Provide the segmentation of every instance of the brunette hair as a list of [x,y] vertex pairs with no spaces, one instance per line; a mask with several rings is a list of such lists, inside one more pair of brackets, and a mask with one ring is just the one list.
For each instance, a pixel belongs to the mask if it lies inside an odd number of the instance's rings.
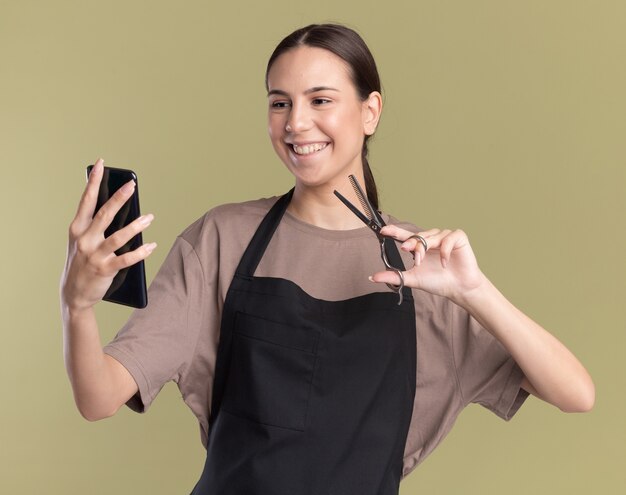
[[[381,83],[374,59],[366,44],[359,34],[347,27],[339,24],[312,24],[292,32],[277,45],[268,62],[265,77],[266,90],[268,86],[268,74],[275,60],[284,53],[300,46],[307,46],[321,48],[329,51],[336,55],[346,62],[350,69],[351,77],[358,94],[363,101],[367,99],[371,92],[376,91],[381,92]],[[370,136],[366,135],[363,143],[362,154],[363,169],[367,196],[374,208],[378,209],[378,198],[376,185],[367,158],[368,151],[367,142]]]

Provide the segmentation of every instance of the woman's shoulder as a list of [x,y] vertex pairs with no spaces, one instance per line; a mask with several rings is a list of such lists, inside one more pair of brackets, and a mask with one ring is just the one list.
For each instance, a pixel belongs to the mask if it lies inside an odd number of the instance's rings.
[[210,219],[216,222],[227,222],[241,220],[251,217],[263,217],[269,210],[274,203],[278,200],[279,196],[267,197],[239,202],[227,203],[215,206],[206,212],[199,220],[206,219]]
[[272,196],[246,201],[221,204],[210,209],[184,229],[178,236],[182,238],[192,245],[197,245],[200,240],[209,234],[214,235],[226,232],[245,232],[256,227],[271,207],[277,200],[279,196]]

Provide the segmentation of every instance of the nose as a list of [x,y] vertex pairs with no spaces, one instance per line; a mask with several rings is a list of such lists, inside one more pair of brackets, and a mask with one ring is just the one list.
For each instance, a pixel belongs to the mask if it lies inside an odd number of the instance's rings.
[[313,124],[312,117],[307,107],[304,105],[293,102],[286,122],[285,128],[286,132],[293,133],[300,133],[311,128]]

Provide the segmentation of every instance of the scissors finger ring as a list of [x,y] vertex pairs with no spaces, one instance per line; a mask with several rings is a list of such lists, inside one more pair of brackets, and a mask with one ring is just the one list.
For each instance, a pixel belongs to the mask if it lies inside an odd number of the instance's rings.
[[401,270],[393,269],[392,267],[391,271],[393,271],[398,274],[398,275],[400,279],[400,284],[396,285],[389,283],[386,284],[389,288],[398,293],[399,298],[398,305],[401,305],[403,301],[404,276]]
[[404,241],[405,243],[407,239],[408,240],[413,238],[419,240],[422,244],[426,253],[428,246],[426,240],[421,236],[419,234],[415,234],[413,235],[412,235]]

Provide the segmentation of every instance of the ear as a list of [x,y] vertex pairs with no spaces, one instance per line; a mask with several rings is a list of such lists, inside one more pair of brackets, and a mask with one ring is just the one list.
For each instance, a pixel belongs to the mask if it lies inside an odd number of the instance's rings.
[[373,135],[376,130],[382,110],[382,96],[377,90],[369,94],[367,99],[363,101],[362,108],[364,134],[368,135]]

